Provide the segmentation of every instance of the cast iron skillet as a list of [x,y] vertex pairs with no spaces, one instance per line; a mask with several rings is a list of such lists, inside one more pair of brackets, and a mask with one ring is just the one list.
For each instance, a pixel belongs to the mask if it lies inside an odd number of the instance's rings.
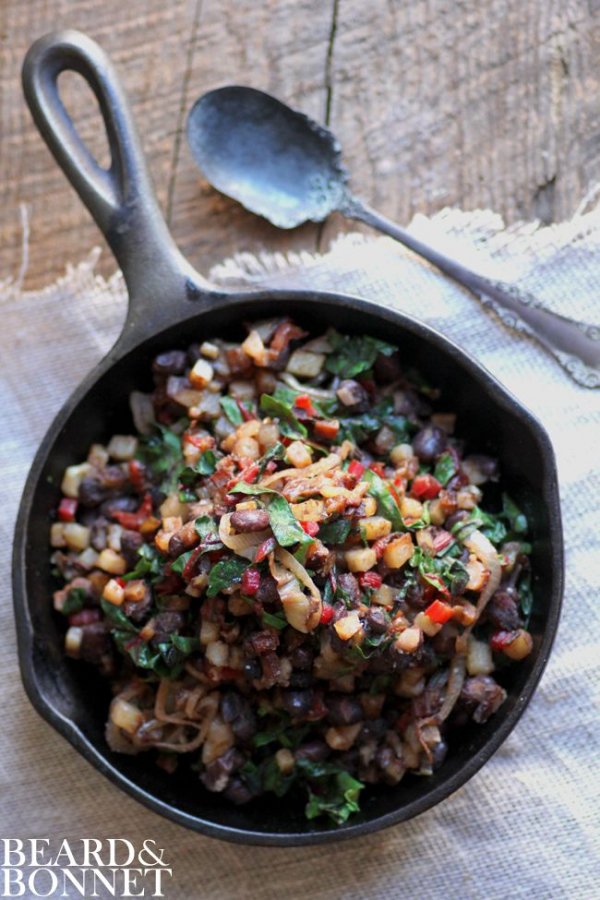
[[[125,276],[130,296],[126,326],[113,349],[76,390],[55,419],[36,456],[24,490],[15,536],[13,586],[21,672],[27,692],[37,711],[104,775],[150,808],[187,827],[228,840],[258,844],[297,845],[331,841],[364,834],[407,819],[438,803],[467,781],[499,747],[515,725],[531,697],[547,660],[558,622],[562,588],[562,541],[557,482],[552,448],[542,427],[491,375],[451,342],[418,321],[352,296],[310,291],[265,291],[226,294],[213,291],[177,251],[156,204],[124,94],[109,60],[94,42],[76,31],[63,31],[39,39],[28,52],[23,69],[24,92],[36,123],[58,162],[105,235]],[[161,349],[187,346],[190,341],[213,336],[241,337],[243,321],[285,312],[316,331],[332,323],[350,332],[371,334],[398,344],[407,363],[416,364],[426,377],[443,388],[447,408],[458,412],[460,431],[472,446],[500,456],[504,487],[522,504],[532,523],[535,608],[530,624],[535,650],[524,663],[508,669],[503,681],[510,694],[504,706],[485,724],[460,733],[440,771],[430,778],[407,777],[397,788],[367,790],[362,813],[340,828],[305,820],[301,808],[286,801],[262,799],[239,809],[203,789],[194,774],[167,775],[143,755],[132,757],[111,753],[102,736],[110,692],[102,680],[62,655],[62,631],[51,605],[53,585],[48,557],[48,529],[64,467],[85,458],[89,444],[131,429],[127,398],[131,388],[145,389],[152,357]],[[113,157],[109,170],[101,169],[82,142],[58,95],[57,78],[65,70],[77,71],[87,81],[99,101]]]

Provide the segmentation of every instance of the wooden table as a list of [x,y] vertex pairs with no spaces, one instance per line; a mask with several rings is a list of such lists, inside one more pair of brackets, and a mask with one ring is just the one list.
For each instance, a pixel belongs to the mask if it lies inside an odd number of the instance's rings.
[[[309,225],[288,233],[280,232],[215,193],[201,179],[188,151],[184,130],[186,115],[196,96],[211,88],[235,81],[262,88],[332,126],[342,142],[355,191],[387,215],[405,224],[417,210],[429,213],[448,205],[493,208],[509,221],[536,217],[548,223],[571,215],[590,185],[600,178],[600,101],[597,76],[600,54],[600,0],[328,0],[48,0],[0,0],[0,281],[19,272],[22,249],[21,203],[27,208],[30,233],[26,287],[46,284],[100,241],[98,232],[34,129],[20,92],[19,69],[26,48],[38,36],[56,27],[75,26],[97,39],[112,56],[128,90],[162,208],[182,249],[202,271],[234,250],[323,248],[339,229],[356,227],[334,217],[326,226]],[[65,76],[67,101],[78,114],[82,132],[93,149],[105,150],[95,104],[74,77]],[[106,251],[100,269],[109,273],[115,265]]]

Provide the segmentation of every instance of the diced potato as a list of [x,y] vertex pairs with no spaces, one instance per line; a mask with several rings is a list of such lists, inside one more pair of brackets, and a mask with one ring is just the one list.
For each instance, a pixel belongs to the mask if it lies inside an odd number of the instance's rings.
[[400,677],[396,682],[394,688],[394,693],[398,696],[409,698],[418,696],[423,692],[425,685],[424,670],[419,667],[415,667],[404,670]]
[[312,462],[312,455],[309,447],[301,441],[298,440],[294,441],[287,447],[286,454],[287,459],[292,466],[296,468],[303,468],[309,466]]
[[127,567],[126,562],[123,556],[108,547],[99,554],[97,562],[98,568],[112,575],[123,575],[126,571]]
[[121,526],[115,523],[109,525],[107,529],[107,546],[119,553],[121,549],[121,538],[123,530]]
[[358,611],[352,610],[347,615],[335,622],[334,629],[341,640],[348,640],[361,630],[362,626],[359,616]]
[[226,643],[220,640],[209,643],[206,647],[205,655],[207,660],[214,666],[222,667],[227,665],[228,659],[228,647]]
[[431,525],[440,526],[445,522],[446,514],[443,503],[439,499],[435,499],[430,502],[429,509],[430,519]]
[[380,516],[372,516],[359,519],[359,525],[362,533],[367,541],[374,541],[382,537],[385,537],[391,533],[392,526],[390,521],[384,517]]
[[65,524],[63,533],[65,542],[70,549],[76,551],[83,551],[89,546],[90,538],[90,529],[82,525],[75,522]]
[[280,748],[275,755],[275,760],[278,768],[283,775],[287,775],[291,773],[295,766],[295,759],[293,754],[288,748]]
[[64,534],[65,523],[60,522],[56,522],[51,525],[50,532],[50,545],[54,548],[63,548],[66,546],[66,542]]
[[241,594],[234,594],[227,600],[227,606],[228,610],[233,616],[240,617],[245,616],[252,613],[253,611],[252,605],[242,598]]
[[259,445],[256,439],[252,437],[239,437],[235,442],[233,448],[234,455],[241,458],[247,458],[253,460],[259,459],[261,453]]
[[325,505],[323,501],[318,499],[310,499],[303,502],[290,505],[292,512],[296,519],[300,521],[319,522],[325,518]]
[[214,371],[212,366],[205,358],[199,358],[195,363],[189,374],[189,380],[193,387],[199,390],[203,390],[212,380],[214,375]]
[[204,341],[200,346],[200,351],[201,355],[208,359],[215,360],[219,355],[219,350],[218,346],[208,341]]
[[96,567],[99,553],[90,546],[78,555],[77,560],[79,566],[86,570],[90,570]]
[[471,554],[466,565],[466,569],[469,575],[469,580],[466,586],[466,590],[478,591],[482,590],[489,577],[489,573],[478,558]]
[[403,517],[414,520],[421,518],[423,511],[423,506],[421,502],[415,499],[408,497],[401,497],[400,510]]
[[469,676],[484,675],[488,675],[494,670],[494,666],[491,649],[488,643],[483,641],[478,640],[469,634],[467,649],[466,665]]
[[125,600],[137,603],[142,601],[146,595],[146,586],[143,579],[136,579],[127,583],[124,589],[124,596]]
[[168,533],[172,533],[180,530],[183,526],[183,521],[181,516],[168,516],[162,518],[162,529]]
[[146,623],[139,633],[139,637],[144,641],[150,641],[156,635],[156,630],[153,618],[150,621]]
[[218,623],[206,620],[202,620],[200,634],[199,638],[202,645],[206,646],[219,640],[220,630]]
[[531,634],[522,628],[517,630],[514,640],[510,643],[502,647],[502,651],[505,655],[514,660],[520,660],[529,655],[533,647],[533,640]]
[[137,437],[130,435],[114,435],[111,439],[107,447],[107,452],[112,459],[118,461],[128,461],[134,458],[138,447],[138,441]]
[[369,547],[357,547],[344,552],[345,560],[349,570],[352,572],[365,572],[374,567],[377,562],[377,557],[375,551]]
[[69,466],[65,471],[61,485],[62,492],[68,497],[74,499],[78,497],[79,488],[81,483],[84,478],[91,474],[92,468],[90,463],[86,462],[78,465]]
[[455,427],[457,417],[455,413],[443,413],[434,413],[431,417],[431,424],[441,428],[448,434],[453,434]]
[[105,586],[102,595],[105,600],[115,606],[121,606],[125,600],[125,589],[120,585],[118,581],[114,579],[110,579]]
[[107,448],[100,444],[93,444],[90,448],[87,460],[92,466],[103,467],[109,462],[109,454]]
[[206,422],[211,421],[219,416],[221,411],[220,400],[220,395],[211,391],[213,384],[211,381],[206,390],[200,391],[189,391],[195,395],[194,402],[183,404],[189,407],[189,418],[198,419]]
[[220,716],[215,716],[212,721],[208,730],[206,740],[202,748],[202,761],[206,766],[217,759],[235,744],[235,738],[231,726],[223,721]]
[[255,510],[258,508],[257,502],[253,500],[247,500],[236,504],[236,511]]
[[377,502],[375,498],[369,495],[364,497],[362,501],[364,512],[365,517],[370,517],[375,515],[377,511]]
[[65,651],[67,655],[77,658],[78,657],[83,637],[83,631],[81,627],[75,626],[70,626],[65,635]]
[[275,423],[264,423],[259,426],[258,439],[263,451],[269,448],[278,442],[280,435],[279,426]]
[[393,447],[390,453],[390,458],[393,465],[398,467],[404,464],[408,460],[412,458],[414,454],[411,444],[407,443],[399,444]]
[[247,337],[241,345],[242,350],[258,365],[265,365],[265,347],[262,339],[259,333],[255,330],[251,330]]
[[478,487],[474,485],[470,485],[457,491],[456,498],[458,508],[469,511],[473,510],[481,500],[482,493]]
[[329,747],[338,751],[345,751],[350,749],[354,743],[362,727],[362,721],[351,725],[330,727],[325,734],[325,740]]
[[394,606],[398,595],[398,590],[386,584],[383,584],[371,594],[371,604],[375,604],[390,609]]
[[110,720],[116,726],[129,734],[134,734],[143,723],[144,719],[143,713],[137,707],[121,698],[117,697],[112,701],[110,709]]
[[413,624],[424,632],[428,637],[433,637],[441,630],[443,626],[442,624],[433,622],[424,612],[419,612],[415,618]]
[[459,624],[465,627],[469,627],[474,624],[477,618],[477,609],[473,604],[461,598],[461,602],[453,607],[453,619]]
[[229,383],[229,394],[236,400],[242,401],[247,400],[253,400],[256,396],[256,389],[254,383],[248,380],[235,380]]
[[399,569],[409,561],[412,556],[414,548],[411,536],[408,532],[390,541],[384,549],[383,554],[383,561],[390,569]]
[[296,376],[304,378],[313,378],[320,374],[326,358],[325,354],[315,353],[301,349],[297,349],[292,354],[286,367],[286,371]]
[[395,647],[403,652],[412,653],[418,649],[422,640],[422,630],[418,627],[409,627],[399,634],[395,641]]

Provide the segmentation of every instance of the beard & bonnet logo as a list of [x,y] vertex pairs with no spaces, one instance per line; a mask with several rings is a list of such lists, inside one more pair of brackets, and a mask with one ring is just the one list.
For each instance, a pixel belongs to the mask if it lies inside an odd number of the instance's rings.
[[3,838],[0,842],[0,898],[46,898],[107,897],[123,898],[146,897],[165,897],[164,889],[172,875],[172,869],[164,858],[164,850],[157,847],[154,840],[145,840],[138,850],[131,841],[123,838],[112,838],[101,840],[94,838],[82,838],[75,841],[63,840],[55,844],[48,838],[35,839]]

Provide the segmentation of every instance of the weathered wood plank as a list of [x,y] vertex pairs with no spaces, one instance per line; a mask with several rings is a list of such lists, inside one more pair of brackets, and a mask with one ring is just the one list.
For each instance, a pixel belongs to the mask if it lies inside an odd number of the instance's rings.
[[[200,180],[181,132],[192,99],[209,88],[237,81],[264,88],[322,120],[326,115],[342,141],[355,192],[386,214],[404,223],[417,211],[432,212],[446,205],[491,206],[510,220],[535,216],[549,222],[570,215],[591,183],[600,178],[600,99],[598,93],[597,60],[600,47],[600,5],[594,0],[481,0],[415,0],[411,4],[390,0],[367,4],[359,0],[280,0],[263,4],[244,0],[95,0],[3,0],[0,19],[0,279],[19,270],[21,240],[18,203],[27,204],[31,225],[30,263],[26,284],[39,285],[58,275],[68,261],[79,258],[100,239],[94,224],[55,166],[32,125],[20,93],[19,70],[24,51],[35,37],[54,27],[73,25],[92,34],[112,55],[128,88],[162,206],[167,209],[177,241],[202,270],[235,249],[311,249],[327,242],[342,224],[337,216],[322,229],[312,225],[283,234],[215,194]],[[99,125],[88,100],[71,92],[72,101],[81,112],[81,131],[94,147]],[[114,264],[107,252],[102,269],[109,272]]]

